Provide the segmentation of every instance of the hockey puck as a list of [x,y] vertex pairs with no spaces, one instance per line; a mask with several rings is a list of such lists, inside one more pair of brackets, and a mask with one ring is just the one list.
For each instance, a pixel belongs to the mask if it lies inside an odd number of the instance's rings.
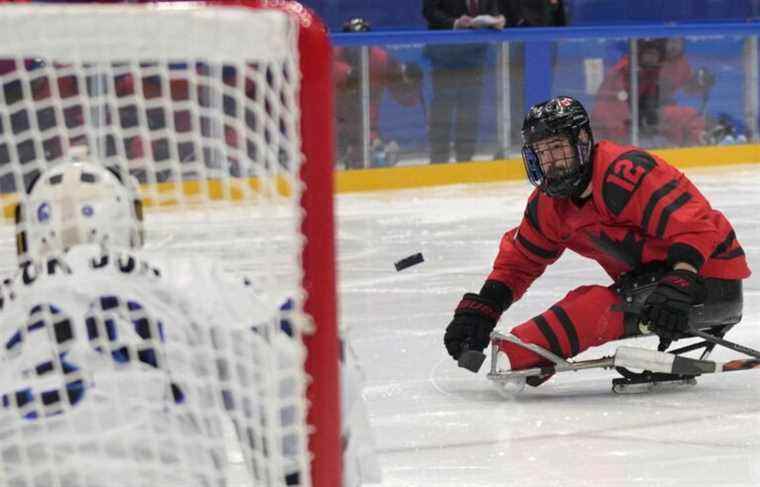
[[398,261],[395,264],[396,271],[400,271],[407,268],[420,263],[424,261],[422,253],[416,253]]

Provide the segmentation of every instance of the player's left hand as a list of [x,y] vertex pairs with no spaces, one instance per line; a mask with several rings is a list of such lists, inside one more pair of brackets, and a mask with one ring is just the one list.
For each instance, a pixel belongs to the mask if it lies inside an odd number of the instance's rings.
[[645,301],[639,319],[640,324],[648,328],[664,339],[680,339],[689,328],[689,318],[692,307],[703,303],[706,297],[706,287],[703,279],[698,274],[685,270],[671,270],[662,277],[655,288]]

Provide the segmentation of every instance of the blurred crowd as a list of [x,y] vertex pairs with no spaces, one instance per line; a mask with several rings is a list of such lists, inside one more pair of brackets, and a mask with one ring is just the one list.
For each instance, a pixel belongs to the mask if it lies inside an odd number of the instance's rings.
[[[526,76],[525,46],[523,42],[510,42],[508,87],[510,95],[511,142],[506,151],[483,134],[483,111],[493,109],[495,89],[492,85],[495,71],[492,44],[426,44],[415,57],[407,51],[371,46],[367,55],[369,127],[363,124],[360,50],[357,46],[336,48],[337,142],[339,168],[385,167],[397,164],[444,163],[505,158],[519,151],[519,121],[523,119]],[[592,123],[600,138],[608,138],[621,143],[637,143],[646,147],[679,147],[743,142],[747,140],[740,122],[725,113],[713,115],[706,109],[713,89],[719,79],[710,66],[695,66],[684,38],[643,38],[635,40],[612,62],[607,59],[595,91],[587,102],[592,109]],[[529,27],[562,27],[568,25],[562,0],[422,0],[422,13],[431,30],[496,30]],[[400,118],[399,124],[421,113],[426,141],[399,142],[390,117]],[[369,32],[372,27],[369,19],[350,19],[343,27],[343,32]],[[552,67],[557,63],[557,43],[548,43]],[[385,123],[381,112],[385,106],[392,111]],[[632,86],[632,68],[637,73],[636,86]]]
[[[402,106],[422,108],[426,119],[430,163],[448,163],[452,156],[460,162],[473,160],[477,146],[487,44],[462,44],[458,45],[426,45],[422,55],[430,64],[431,98],[427,104],[422,93],[423,71],[415,61],[400,62],[385,49],[374,46],[368,49],[369,93],[369,128],[362,125],[362,96],[359,75],[361,68],[358,48],[336,48],[335,55],[338,166],[342,168],[382,167],[397,164],[401,156],[398,142],[382,135],[379,129],[380,106],[386,91]],[[567,25],[562,0],[423,0],[422,12],[431,30],[464,30]],[[343,32],[367,32],[372,29],[368,19],[349,19],[343,26]],[[370,160],[363,154],[366,145]]]
[[[640,139],[650,142],[646,145],[666,144],[676,146],[693,146],[705,143],[706,131],[705,105],[715,81],[714,73],[705,68],[693,69],[684,53],[684,41],[680,38],[655,38],[651,39],[639,39],[636,43],[638,55],[638,127]],[[607,73],[598,91],[592,116],[595,132],[600,137],[623,143],[628,142],[632,121],[630,97],[631,87],[631,55],[624,55]],[[676,100],[676,94],[680,91],[698,98],[700,102],[699,108],[680,105]]]
[[[287,144],[289,127],[273,113],[248,111],[243,107],[260,96],[251,80],[261,78],[265,84],[276,78],[287,78],[285,73],[256,73],[257,66],[212,66],[202,63],[144,63],[137,65],[111,65],[105,73],[85,66],[73,67],[42,59],[0,60],[0,76],[7,116],[0,118],[0,134],[13,141],[0,144],[0,191],[12,190],[17,176],[2,170],[9,161],[54,160],[70,146],[97,143],[106,155],[128,159],[136,176],[150,183],[222,170],[231,175],[252,176],[257,162],[287,164],[298,151]],[[524,114],[527,60],[524,42],[511,42],[508,49],[509,141],[507,148],[494,142],[494,127],[484,127],[484,113],[494,114],[496,62],[492,43],[431,44],[411,46],[335,47],[333,69],[336,110],[336,168],[347,169],[389,167],[399,164],[444,163],[499,159],[517,155],[520,144],[519,124]],[[745,128],[727,113],[711,114],[706,105],[720,79],[712,69],[695,62],[683,38],[643,38],[631,43],[612,63],[608,61],[587,104],[592,110],[592,123],[597,136],[625,143],[635,142],[646,147],[673,147],[746,142]],[[560,28],[568,24],[562,0],[423,0],[417,5],[431,30],[473,31],[541,27]],[[351,18],[342,25],[342,34],[372,32],[371,19]],[[155,162],[156,172],[147,174],[139,167],[144,158]],[[557,43],[549,43],[552,68],[557,62]],[[84,128],[98,126],[97,142]],[[111,103],[100,103],[98,96],[109,93]],[[243,133],[257,133],[252,139]]]

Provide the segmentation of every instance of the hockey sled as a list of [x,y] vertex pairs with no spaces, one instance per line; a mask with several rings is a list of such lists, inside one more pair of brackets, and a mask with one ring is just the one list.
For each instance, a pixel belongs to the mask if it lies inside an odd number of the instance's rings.
[[[497,383],[509,383],[518,378],[524,378],[528,385],[539,385],[556,373],[596,368],[614,369],[622,376],[612,380],[612,391],[618,393],[639,392],[675,386],[692,386],[696,384],[696,377],[703,374],[719,373],[756,368],[760,368],[760,352],[752,349],[723,339],[724,334],[734,325],[715,326],[707,331],[694,331],[694,336],[703,338],[703,341],[678,348],[668,352],[637,347],[623,346],[619,347],[614,354],[596,359],[575,361],[563,358],[537,345],[524,342],[516,336],[495,331],[491,336],[492,340],[506,341],[531,351],[547,360],[551,365],[518,370],[498,371],[496,357],[499,349],[492,345],[490,369],[487,378]],[[708,360],[710,354],[717,344],[750,355],[752,359],[740,359],[722,363]],[[699,358],[684,357],[682,354],[703,349]],[[631,369],[643,371],[634,373]]]

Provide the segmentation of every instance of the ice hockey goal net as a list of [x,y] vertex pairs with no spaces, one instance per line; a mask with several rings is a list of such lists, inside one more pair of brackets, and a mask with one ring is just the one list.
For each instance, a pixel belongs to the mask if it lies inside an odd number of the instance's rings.
[[[1,4],[0,11],[0,199],[9,222],[16,203],[24,198],[24,189],[45,168],[76,156],[124,169],[137,179],[145,203],[148,250],[170,249],[175,255],[203,253],[223,260],[228,266],[253,277],[257,287],[292,297],[293,308],[286,319],[294,340],[304,343],[295,371],[278,366],[277,356],[254,362],[272,366],[252,373],[272,384],[269,397],[261,398],[257,422],[241,427],[238,416],[223,456],[208,448],[217,472],[204,472],[179,452],[125,453],[124,458],[150,470],[188,468],[199,485],[279,485],[288,484],[333,487],[340,485],[341,470],[332,196],[332,121],[331,52],[324,25],[298,2],[245,0],[219,3],[81,4]],[[20,486],[150,485],[143,478],[129,479],[129,468],[109,479],[78,476],[75,469],[38,475],[35,465],[65,461],[65,457],[40,458],[22,441],[21,447],[3,450],[3,484]],[[199,411],[196,422],[227,413],[225,401],[216,402],[219,411]],[[9,271],[16,256],[5,240],[2,266]],[[6,390],[0,414],[19,405]]]

